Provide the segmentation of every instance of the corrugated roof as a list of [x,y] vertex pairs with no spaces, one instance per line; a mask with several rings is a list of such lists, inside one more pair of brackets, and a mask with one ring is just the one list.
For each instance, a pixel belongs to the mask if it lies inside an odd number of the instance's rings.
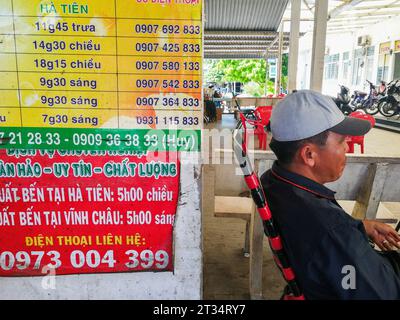
[[205,30],[240,30],[263,31],[277,31],[288,2],[288,0],[205,0]]
[[[204,52],[205,58],[267,58],[267,56],[276,55],[278,50],[278,42],[276,41],[279,34],[277,31],[289,0],[205,0]],[[288,44],[288,34],[285,34],[284,41],[284,49]]]

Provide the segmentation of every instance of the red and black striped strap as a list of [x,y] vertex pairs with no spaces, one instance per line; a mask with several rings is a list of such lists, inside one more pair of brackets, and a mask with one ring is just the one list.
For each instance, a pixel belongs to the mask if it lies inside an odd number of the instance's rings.
[[252,174],[245,176],[245,181],[251,192],[252,197],[257,207],[257,209],[263,221],[264,229],[274,256],[274,260],[280,269],[289,287],[292,294],[284,296],[284,300],[303,300],[305,299],[296,281],[294,272],[290,266],[285,252],[283,246],[281,238],[274,225],[271,212],[266,201],[265,195],[257,176],[253,171]]

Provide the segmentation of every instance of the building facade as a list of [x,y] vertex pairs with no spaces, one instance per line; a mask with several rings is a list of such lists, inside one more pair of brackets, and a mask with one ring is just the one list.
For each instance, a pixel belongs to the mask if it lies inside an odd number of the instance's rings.
[[[348,86],[352,92],[355,90],[361,90],[367,92],[369,88],[366,79],[375,84],[379,84],[381,80],[388,82],[394,79],[400,78],[400,17],[393,17],[361,29],[356,29],[357,31],[327,34],[326,41],[324,64],[324,73],[322,91],[323,93],[335,96],[339,90],[339,83]],[[310,87],[311,50],[312,46],[312,33],[308,33],[300,39],[297,84],[297,89],[306,89]]]

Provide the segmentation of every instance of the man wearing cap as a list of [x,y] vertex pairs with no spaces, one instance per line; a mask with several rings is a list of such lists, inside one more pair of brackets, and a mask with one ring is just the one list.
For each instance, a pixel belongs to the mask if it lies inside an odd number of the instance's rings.
[[[272,139],[270,145],[278,160],[274,163],[272,168],[262,175],[261,180],[275,223],[282,237],[284,246],[299,283],[307,299],[400,299],[400,278],[397,252],[389,250],[400,248],[400,237],[395,230],[388,225],[371,220],[356,220],[346,213],[335,200],[334,192],[323,184],[339,179],[345,167],[347,146],[346,137],[350,135],[360,136],[366,134],[370,129],[370,122],[363,120],[344,116],[337,107],[331,98],[310,90],[300,90],[287,96],[273,109],[271,120]],[[369,241],[373,242],[381,248],[382,252],[374,250]]]

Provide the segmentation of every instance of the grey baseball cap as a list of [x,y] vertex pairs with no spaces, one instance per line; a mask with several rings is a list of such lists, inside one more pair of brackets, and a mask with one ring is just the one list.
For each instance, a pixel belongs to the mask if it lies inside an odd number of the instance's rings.
[[273,108],[271,119],[271,129],[274,139],[278,141],[295,141],[311,137],[329,129],[334,132],[344,135],[359,136],[366,134],[371,128],[370,122],[366,120],[344,116],[335,103],[332,98],[311,90],[300,90],[288,95]]

